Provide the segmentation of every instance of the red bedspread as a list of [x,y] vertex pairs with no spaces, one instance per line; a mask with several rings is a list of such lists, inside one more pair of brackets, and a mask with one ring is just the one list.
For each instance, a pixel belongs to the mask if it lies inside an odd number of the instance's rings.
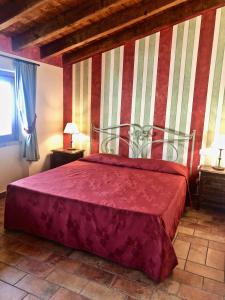
[[178,164],[154,160],[134,159],[123,158],[110,155],[92,155],[82,160],[17,181],[8,186],[5,214],[5,229],[18,229],[57,241],[69,247],[88,251],[130,267],[142,270],[156,281],[165,279],[178,262],[171,242],[185,205],[187,169]]

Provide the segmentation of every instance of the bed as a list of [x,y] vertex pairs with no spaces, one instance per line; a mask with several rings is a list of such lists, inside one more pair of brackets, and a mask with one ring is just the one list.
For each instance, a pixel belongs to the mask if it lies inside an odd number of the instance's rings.
[[188,168],[177,163],[151,159],[137,158],[126,158],[111,154],[93,154],[78,161],[14,182],[8,186],[5,211],[5,229],[20,230],[52,240],[72,248],[86,251],[116,262],[122,265],[143,271],[151,278],[156,281],[163,281],[177,264],[177,259],[172,244],[172,240],[175,234],[178,223],[184,209],[188,182]]

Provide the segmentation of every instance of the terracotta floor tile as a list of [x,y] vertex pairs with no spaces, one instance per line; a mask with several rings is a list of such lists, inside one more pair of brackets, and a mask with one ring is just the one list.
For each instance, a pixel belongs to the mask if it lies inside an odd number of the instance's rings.
[[115,274],[120,274],[120,275],[124,274],[123,275],[128,273],[129,271],[129,269],[122,266],[118,264],[108,260],[103,260],[100,266],[100,267],[105,270]]
[[11,230],[6,230],[5,229],[4,234],[10,237],[12,237],[18,239],[24,234],[20,231],[13,230],[15,231]]
[[187,261],[185,268],[185,270],[193,273],[196,274],[212,279],[219,281],[224,282],[224,272],[220,270],[218,270],[214,268],[196,263],[189,261]]
[[206,263],[207,266],[210,266],[220,270],[224,270],[225,258],[225,253],[221,251],[216,250],[208,248]]
[[192,244],[190,248],[190,250],[188,256],[188,260],[202,264],[205,264],[207,251],[207,247],[202,246],[194,244]]
[[212,293],[217,294],[223,296],[225,296],[225,283],[221,283],[217,281],[206,278],[204,278],[203,287],[203,289]]
[[39,247],[27,244],[20,244],[20,246],[19,246],[14,250],[15,252],[25,256],[27,256],[34,259],[41,261],[47,260],[50,256],[52,253],[53,252],[43,247]]
[[55,284],[57,284],[65,288],[75,292],[80,293],[83,288],[87,285],[88,281],[87,279],[77,276],[78,275],[68,273],[59,269],[58,269],[54,271],[45,279]]
[[217,250],[224,251],[225,253],[225,243],[222,243],[213,241],[209,241],[209,248],[211,248]]
[[211,233],[212,231],[212,226],[205,225],[201,224],[195,224],[195,230],[197,230],[207,233]]
[[23,258],[25,259],[21,259],[21,260],[17,266],[19,269],[25,271],[25,272],[34,274],[38,277],[45,277],[53,270],[53,266],[49,264],[43,262],[28,258]]
[[38,297],[45,299],[50,299],[55,293],[58,289],[58,286],[42,279],[40,279],[32,275],[27,275],[20,281],[16,284],[16,286]]
[[0,249],[0,261],[10,265],[15,266],[25,257],[17,253],[3,249]]
[[45,239],[41,238],[39,238],[39,239],[32,243],[34,245],[38,247],[45,247],[45,248],[50,250],[53,251],[59,255],[66,256],[72,253],[74,250],[72,249],[59,244],[53,241],[49,241]]
[[51,299],[52,300],[90,300],[84,296],[78,294],[74,292],[67,290],[63,288],[60,288],[56,293]]
[[178,265],[176,267],[177,269],[184,270],[185,265],[186,261],[186,260],[180,258],[176,258],[178,259]]
[[188,284],[189,285],[195,287],[201,288],[202,286],[203,281],[203,277],[195,274],[193,274],[189,272],[177,269],[175,269],[172,273],[170,277],[171,279],[180,283]]
[[186,208],[185,211],[184,216],[187,217],[196,218],[197,220],[201,219],[202,220],[212,221],[213,220],[213,216],[212,215],[208,213],[203,210],[197,210],[189,208]]
[[127,280],[121,277],[117,277],[115,281],[113,282],[112,287],[121,291],[125,293],[130,296],[136,297],[139,299],[145,300],[149,299],[153,291],[153,289],[152,287],[142,283],[133,281]]
[[112,281],[115,275],[111,274],[93,266],[85,264],[83,264],[78,268],[79,269],[75,272],[82,277],[85,277],[86,279],[98,282],[100,284],[104,284],[109,285]]
[[192,287],[185,285],[181,285],[178,295],[184,299],[189,300],[222,300],[222,297],[218,296],[219,295],[212,294],[197,288]]
[[0,300],[19,300],[23,299],[26,295],[27,294],[23,291],[15,287],[1,281],[0,282]]
[[194,233],[194,229],[184,225],[179,225],[178,228],[178,234],[179,232],[184,234],[193,235]]
[[211,228],[211,232],[217,234],[215,235],[219,234],[220,235],[224,235],[225,229],[225,225],[218,225],[216,226],[212,226]]
[[33,244],[33,245],[37,242],[41,240],[41,238],[34,235],[33,235],[26,233],[22,232],[21,236],[20,234],[20,238],[19,240],[23,243]]
[[202,220],[200,219],[196,222],[199,224],[205,225],[210,227],[214,226],[218,224],[217,219],[216,221],[212,215],[212,220],[208,221],[210,220]]
[[178,239],[176,239],[174,243],[174,247],[177,257],[184,259],[186,259],[187,258],[190,245],[190,243],[188,242],[182,241]]
[[115,290],[111,289],[110,289],[107,287],[94,282],[89,282],[82,292],[80,293],[83,295],[88,298],[92,300],[126,300],[127,298],[127,296]]
[[11,249],[9,248],[14,246],[12,245],[17,245],[18,243],[18,241],[14,238],[6,235],[2,235],[1,237],[0,235],[0,247],[2,248],[6,248]]
[[123,276],[127,278],[128,279],[133,280],[145,283],[149,285],[154,285],[153,281],[146,275],[143,272],[131,269],[128,269],[127,267],[127,272],[124,272]]
[[199,230],[195,230],[194,235],[195,236],[202,238],[204,238],[208,240],[224,243],[225,243],[225,236],[220,235],[216,235],[212,233],[207,233]]
[[151,300],[180,300],[180,298],[176,297],[178,296],[168,294],[168,293],[158,290],[156,291],[154,291],[152,296]]
[[81,266],[82,262],[68,258],[65,258],[61,260],[55,265],[55,267],[70,273],[72,273],[76,272],[79,268]]
[[196,237],[181,233],[178,233],[177,238],[178,239],[183,241],[190,242],[192,244],[194,244],[207,247],[209,242],[208,241],[208,240]]
[[103,260],[103,259],[97,256],[90,254],[86,252],[78,251],[73,251],[75,252],[71,252],[73,253],[69,255],[69,258],[76,260],[78,260],[85,263],[95,265],[100,265]]
[[65,257],[60,255],[56,253],[52,253],[48,258],[44,260],[44,262],[54,265],[55,265],[60,261],[64,259]]
[[158,284],[156,288],[163,291],[167,293],[176,295],[178,293],[180,285],[181,284],[176,281],[174,281],[170,279],[166,279],[166,280]]
[[13,267],[11,267],[3,263],[0,263],[0,280],[2,280],[8,283],[13,285],[20,280],[20,279],[26,275],[27,274]]

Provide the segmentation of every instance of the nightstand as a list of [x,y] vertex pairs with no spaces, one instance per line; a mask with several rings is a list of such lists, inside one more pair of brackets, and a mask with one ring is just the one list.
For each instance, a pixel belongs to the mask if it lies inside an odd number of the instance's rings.
[[84,153],[85,150],[80,150],[76,149],[72,150],[64,149],[55,149],[57,150],[52,150],[52,153],[50,159],[50,167],[53,168],[69,163],[83,157]]
[[225,209],[225,171],[218,171],[209,166],[201,166],[199,170],[200,174],[199,175],[199,204],[200,206],[204,206],[222,209],[222,208]]

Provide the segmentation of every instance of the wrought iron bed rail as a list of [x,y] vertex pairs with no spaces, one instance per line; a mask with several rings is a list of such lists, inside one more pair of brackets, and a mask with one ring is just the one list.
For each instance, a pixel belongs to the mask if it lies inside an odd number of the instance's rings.
[[[115,154],[112,148],[110,148],[111,142],[117,140],[121,141],[128,146],[131,157],[135,158],[142,157],[146,157],[146,151],[147,147],[153,144],[158,143],[167,143],[169,147],[173,150],[173,153],[175,153],[173,161],[177,161],[178,157],[178,148],[179,143],[189,143],[191,140],[191,149],[190,164],[189,166],[191,175],[192,171],[193,160],[195,139],[196,131],[194,130],[189,134],[182,133],[174,130],[153,125],[146,125],[142,126],[138,124],[122,124],[110,127],[102,128],[97,128],[92,123],[91,130],[91,138],[92,136],[92,132],[95,132],[99,134],[103,134],[100,146],[102,153],[108,153]],[[164,133],[168,137],[161,139],[152,139],[157,131]],[[125,137],[120,135],[120,128],[127,128],[128,132],[128,136]],[[91,144],[92,147],[92,141]]]

